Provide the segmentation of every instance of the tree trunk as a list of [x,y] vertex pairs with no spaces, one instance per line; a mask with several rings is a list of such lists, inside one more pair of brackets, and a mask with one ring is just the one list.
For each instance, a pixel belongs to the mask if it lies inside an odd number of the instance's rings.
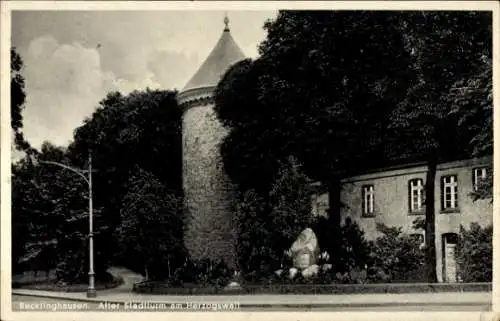
[[426,253],[427,277],[429,283],[437,283],[436,260],[435,233],[435,185],[437,161],[432,155],[428,160],[428,165],[425,188],[426,195],[425,202],[425,232]]
[[332,229],[331,235],[332,237],[331,242],[330,254],[329,252],[331,258],[339,258],[339,255],[335,254],[340,252],[341,238],[341,188],[340,179],[336,178],[331,182],[329,189],[329,201],[328,218],[330,225]]

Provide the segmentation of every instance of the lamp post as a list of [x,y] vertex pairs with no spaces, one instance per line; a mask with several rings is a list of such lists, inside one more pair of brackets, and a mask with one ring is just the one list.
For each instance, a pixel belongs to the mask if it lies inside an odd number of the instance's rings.
[[[89,211],[89,274],[89,284],[87,292],[87,298],[93,298],[97,297],[97,293],[95,289],[94,257],[93,240],[93,206],[92,183],[92,157],[91,152],[89,149],[88,160],[88,170],[84,170],[72,167],[61,163],[50,161],[43,161],[39,160],[35,162],[46,164],[50,164],[66,169],[75,173],[81,177],[88,185]],[[84,175],[88,172],[88,176]]]

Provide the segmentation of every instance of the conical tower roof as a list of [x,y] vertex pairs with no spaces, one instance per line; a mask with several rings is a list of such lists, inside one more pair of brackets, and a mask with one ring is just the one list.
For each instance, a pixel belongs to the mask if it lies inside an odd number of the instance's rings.
[[227,17],[224,18],[225,27],[223,32],[216,45],[212,50],[204,62],[195,74],[188,82],[182,91],[184,92],[196,88],[216,86],[224,74],[230,66],[239,61],[245,59],[245,57],[242,51],[233,38],[230,32],[228,25],[229,21]]

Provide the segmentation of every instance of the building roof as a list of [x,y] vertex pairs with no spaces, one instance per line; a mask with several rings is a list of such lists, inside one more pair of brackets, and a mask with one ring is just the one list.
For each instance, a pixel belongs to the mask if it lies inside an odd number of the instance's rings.
[[239,61],[245,59],[244,54],[231,35],[228,25],[229,21],[227,17],[224,18],[225,27],[223,32],[216,45],[198,70],[182,90],[185,91],[196,88],[216,86],[224,74],[230,66]]

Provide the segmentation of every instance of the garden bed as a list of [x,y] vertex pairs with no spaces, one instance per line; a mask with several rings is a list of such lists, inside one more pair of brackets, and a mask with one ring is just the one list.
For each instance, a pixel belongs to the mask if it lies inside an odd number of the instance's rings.
[[[88,289],[88,283],[62,284],[53,279],[47,280],[37,280],[30,282],[26,282],[12,281],[12,289],[26,289],[47,291],[64,292],[86,292]],[[121,277],[111,276],[111,280],[107,282],[101,281],[96,281],[95,286],[95,290],[102,290],[115,288],[123,284],[123,278]]]
[[492,291],[492,283],[463,283],[449,284],[441,283],[431,284],[427,283],[383,284],[343,284],[319,285],[310,284],[304,285],[300,284],[294,285],[244,285],[239,289],[227,289],[216,287],[208,287],[191,285],[182,287],[172,287],[165,283],[157,282],[142,282],[134,285],[134,292],[140,293],[178,295],[212,295],[217,294],[221,295],[234,294],[360,294],[364,293],[368,294],[383,293],[425,293],[448,292],[479,292]]

